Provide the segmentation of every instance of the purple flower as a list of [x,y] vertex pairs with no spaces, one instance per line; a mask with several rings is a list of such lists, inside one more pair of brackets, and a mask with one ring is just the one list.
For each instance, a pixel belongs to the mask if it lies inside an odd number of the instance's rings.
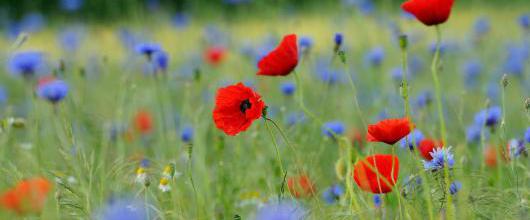
[[29,78],[39,74],[45,71],[46,65],[44,60],[44,56],[41,52],[31,51],[24,52],[20,52],[15,54],[9,59],[8,64],[8,69],[11,74],[18,76],[22,76],[26,78]]
[[162,48],[159,44],[155,43],[147,42],[146,43],[142,43],[138,44],[135,46],[135,50],[138,54],[147,56],[148,58],[156,52],[158,52],[162,50]]
[[530,143],[530,127],[528,127],[524,135],[524,140],[528,143]]
[[530,30],[530,14],[525,14],[521,15],[518,19],[518,22],[521,27],[528,30],[529,28]]
[[336,46],[341,46],[343,43],[343,34],[341,33],[335,33],[334,37],[334,41]]
[[405,149],[406,148],[413,150],[415,145],[417,147],[422,140],[424,139],[424,135],[423,134],[420,130],[416,129],[414,129],[414,130],[400,141],[400,147]]
[[339,121],[329,121],[331,122],[324,123],[324,124],[322,127],[322,134],[328,137],[332,137],[335,135],[342,135],[345,131],[345,127],[343,123]]
[[375,194],[374,196],[373,194],[373,199],[374,205],[376,208],[380,208],[382,203],[382,200],[380,195],[379,194]]
[[429,161],[423,160],[423,162],[425,170],[436,171],[442,169],[446,166],[449,168],[452,168],[454,164],[454,157],[452,153],[450,152],[451,148],[447,148],[438,148],[433,150],[430,154],[431,155],[433,159]]
[[69,88],[66,82],[65,82],[61,80],[54,79],[50,79],[52,80],[45,80],[42,82],[40,82],[37,88],[37,93],[39,97],[48,101],[54,104],[59,102],[60,101],[65,98],[68,93]]
[[475,115],[474,121],[475,125],[484,126],[488,126],[492,127],[496,125],[499,121],[501,116],[502,116],[501,109],[499,106],[495,106],[482,110]]
[[334,184],[326,189],[323,193],[322,196],[324,200],[327,204],[333,204],[339,200],[340,198],[344,193],[344,188],[342,185],[338,184]]
[[146,210],[147,209],[146,205],[142,201],[133,199],[125,198],[119,198],[121,199],[112,200],[108,202],[107,206],[103,208],[96,214],[95,219],[102,220],[119,220],[123,219],[132,220],[147,220],[148,218]]
[[285,82],[283,82],[280,86],[280,88],[283,94],[287,96],[290,96],[294,94],[296,88],[294,83],[289,81]]
[[365,55],[365,63],[370,66],[375,67],[379,67],[382,63],[385,57],[385,52],[383,48],[381,47],[375,47]]
[[462,183],[458,181],[454,181],[454,182],[450,184],[449,190],[451,195],[455,195],[458,191],[460,191],[462,187]]
[[473,59],[475,60],[470,60],[463,64],[462,71],[464,74],[464,83],[466,87],[473,87],[477,85],[477,79],[480,74],[482,71],[482,64],[479,60]]
[[510,157],[510,158],[514,158],[519,157],[522,153],[526,152],[526,149],[524,140],[516,139],[511,139],[508,146]]
[[183,127],[181,133],[181,140],[186,143],[190,143],[193,139],[194,134],[194,130],[192,126],[191,125],[187,125]]
[[295,201],[284,200],[279,202],[277,201],[272,201],[266,204],[258,210],[255,220],[302,220],[306,218],[307,212],[302,206],[298,205]]

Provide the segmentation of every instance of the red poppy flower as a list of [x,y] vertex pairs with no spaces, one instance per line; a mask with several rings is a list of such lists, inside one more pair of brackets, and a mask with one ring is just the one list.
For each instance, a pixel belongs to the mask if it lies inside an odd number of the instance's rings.
[[420,141],[418,148],[421,156],[427,160],[432,160],[432,156],[430,154],[433,150],[439,148],[443,148],[443,142],[441,141],[437,141],[430,139],[422,139],[424,140]]
[[497,150],[493,147],[489,146],[491,147],[486,148],[484,152],[484,156],[485,164],[489,167],[496,167],[497,163]]
[[153,124],[153,120],[151,115],[149,112],[142,110],[136,113],[135,118],[134,118],[136,130],[141,133],[144,134],[150,133],[152,130]]
[[220,88],[217,92],[215,104],[215,108],[213,112],[213,119],[217,128],[224,131],[228,135],[234,136],[250,127],[253,121],[261,117],[265,104],[261,99],[261,96],[250,88],[245,86],[241,83],[240,83],[223,88]]
[[382,155],[378,154],[376,155],[369,156],[364,159],[357,162],[354,166],[354,172],[353,176],[356,183],[363,191],[371,192],[376,194],[387,193],[392,191],[393,187],[396,183],[398,177],[399,169],[399,161],[397,157],[392,155]]
[[204,57],[207,62],[208,63],[212,65],[217,65],[221,63],[225,57],[226,53],[226,49],[224,47],[216,46],[215,47],[211,47],[206,50],[204,54]]
[[259,70],[257,75],[278,76],[283,76],[287,75],[292,72],[298,63],[298,54],[297,37],[294,33],[289,35],[285,36],[279,46],[264,57],[259,61],[258,66]]
[[17,185],[3,193],[0,198],[0,205],[6,209],[14,211],[18,214],[33,213],[39,213],[42,209],[46,200],[47,196],[50,191],[52,187],[51,183],[47,179],[40,177],[20,181]]
[[404,118],[400,119],[386,119],[381,121],[376,124],[368,125],[367,142],[382,142],[391,145],[395,144],[397,142],[410,133],[411,130],[414,126],[409,120],[408,118]]
[[316,192],[316,188],[307,175],[299,175],[301,176],[297,176],[288,178],[287,183],[288,189],[291,194],[296,198],[305,197],[309,197],[315,194]]
[[446,22],[450,15],[452,6],[455,0],[409,0],[401,5],[402,9],[412,14],[420,21],[424,24],[428,26],[437,25]]

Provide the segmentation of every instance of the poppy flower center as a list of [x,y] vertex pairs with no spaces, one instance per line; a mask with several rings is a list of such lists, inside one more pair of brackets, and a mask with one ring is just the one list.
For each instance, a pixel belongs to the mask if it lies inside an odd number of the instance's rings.
[[251,104],[249,100],[250,99],[245,99],[247,100],[242,101],[240,105],[240,111],[243,113],[247,112],[245,111],[251,108]]

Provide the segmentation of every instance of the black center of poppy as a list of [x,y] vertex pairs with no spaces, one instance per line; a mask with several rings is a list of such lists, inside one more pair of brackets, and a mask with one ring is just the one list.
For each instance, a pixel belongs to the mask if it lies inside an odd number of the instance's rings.
[[245,99],[247,100],[242,101],[240,105],[240,111],[243,113],[245,113],[246,110],[251,108],[251,104],[249,100],[250,99]]

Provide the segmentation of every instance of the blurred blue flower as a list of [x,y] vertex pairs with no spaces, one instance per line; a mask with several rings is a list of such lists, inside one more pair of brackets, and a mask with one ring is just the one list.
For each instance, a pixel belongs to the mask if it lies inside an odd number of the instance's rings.
[[334,42],[336,46],[341,46],[343,43],[343,34],[341,33],[335,33],[334,38]]
[[44,60],[44,56],[41,52],[31,51],[27,51],[21,52],[15,54],[9,59],[8,64],[8,69],[10,73],[16,76],[22,76],[26,78],[34,76],[39,74],[45,71],[46,65]]
[[182,29],[187,27],[189,25],[190,21],[190,17],[187,13],[181,12],[177,12],[171,19],[171,23],[174,27]]
[[[440,45],[440,49],[439,47],[440,52],[439,52],[441,56],[447,52],[451,49],[451,45],[450,44],[445,42],[441,42]],[[436,42],[432,42],[429,47],[429,51],[432,55],[433,54],[436,52]]]
[[377,208],[380,208],[382,204],[382,199],[380,195],[378,194],[374,194],[373,197],[374,206]]
[[293,113],[288,114],[286,118],[286,122],[288,126],[293,126],[299,123],[303,123],[304,122],[306,118],[305,119],[305,114],[302,112],[291,112]]
[[406,11],[402,10],[401,11],[401,18],[405,19],[406,20],[414,20],[415,18],[416,17],[412,14]]
[[489,18],[485,17],[479,17],[475,22],[473,27],[474,33],[477,36],[481,36],[486,34],[490,31],[491,27]]
[[54,104],[60,101],[65,98],[68,93],[69,88],[67,83],[62,80],[59,80],[55,79],[53,80],[47,81],[40,83],[39,84],[37,88],[37,95],[41,98],[46,100]]
[[71,11],[71,12],[79,10],[83,5],[84,1],[85,0],[60,0],[60,5],[63,10],[67,11]]
[[415,55],[409,59],[408,65],[410,74],[415,75],[417,75],[421,71],[424,66],[424,62],[423,61],[419,56]]
[[6,104],[7,100],[8,100],[8,96],[7,92],[3,86],[0,86],[0,106]]
[[488,98],[494,102],[495,102],[498,100],[499,96],[499,83],[495,80],[496,81],[489,82],[487,86],[486,87],[486,94]]
[[464,63],[462,67],[462,70],[464,74],[464,83],[466,87],[475,87],[477,84],[477,79],[481,73],[483,68],[482,69],[482,64],[479,60],[475,59],[471,60],[469,60]]
[[458,191],[460,191],[462,187],[462,183],[458,181],[455,181],[451,183],[449,189],[451,195],[455,195]]
[[223,3],[230,5],[235,5],[246,4],[251,2],[251,0],[223,0]]
[[405,137],[404,138],[400,140],[400,147],[404,149],[407,148],[411,150],[414,150],[414,146],[418,146],[421,141],[425,138],[423,134],[420,130],[416,129],[415,129]]
[[136,45],[135,48],[135,50],[138,54],[147,56],[149,57],[154,54],[154,53],[162,50],[162,47],[158,44],[157,43],[145,42],[146,43],[141,43]]
[[147,212],[146,208],[147,209],[146,205],[142,201],[133,199],[125,198],[121,198],[119,199],[114,199],[108,202],[107,206],[103,208],[96,214],[95,219],[100,220],[120,220],[124,219],[131,220],[148,220]]
[[513,74],[514,75],[519,76],[523,75],[525,69],[525,65],[529,55],[529,50],[528,46],[523,45],[519,46],[515,45],[512,45],[508,46],[508,53],[503,65],[503,71],[509,74]]
[[280,201],[271,201],[266,204],[257,211],[256,216],[256,220],[302,220],[306,218],[307,212],[304,208],[296,203],[296,201],[286,200]]
[[71,27],[63,30],[59,33],[58,40],[62,48],[66,51],[71,52],[75,52],[79,47],[82,40],[83,34],[81,29],[77,27]]
[[302,51],[306,51],[311,49],[314,43],[312,38],[308,36],[301,36],[299,39],[299,44]]
[[518,21],[519,25],[523,28],[526,29],[530,29],[530,14],[524,14],[520,16],[519,15]]
[[364,59],[366,64],[372,67],[377,67],[381,65],[385,57],[385,52],[383,48],[381,47],[375,47],[366,54]]
[[150,160],[146,158],[142,159],[140,162],[140,166],[144,168],[146,168],[150,166]]
[[[393,80],[399,82],[401,82],[403,79],[403,72],[401,67],[395,67],[390,70],[390,74]],[[410,73],[407,73],[407,78],[409,81],[410,83],[411,77]]]
[[359,11],[364,15],[368,15],[372,14],[375,10],[375,5],[372,0],[356,0],[356,5]]
[[332,85],[337,83],[342,80],[341,75],[342,77],[342,73],[341,70],[335,69],[330,66],[329,61],[328,61],[324,59],[318,59],[316,63],[315,72],[320,80],[325,83],[331,84]]
[[156,68],[163,71],[167,71],[169,60],[168,54],[165,52],[161,50],[156,52],[155,51],[153,59],[156,65]]
[[338,184],[334,184],[323,191],[322,196],[324,200],[327,204],[333,204],[339,200],[340,198],[344,193],[344,188],[342,185]]
[[181,135],[181,140],[186,143],[190,143],[193,139],[194,134],[194,130],[192,126],[190,125],[186,125],[182,128]]
[[502,115],[501,108],[498,106],[495,106],[482,110],[475,115],[474,121],[475,125],[484,126],[490,126],[490,127],[494,126],[499,122],[500,118]]
[[433,97],[431,92],[427,90],[420,92],[416,98],[415,102],[415,106],[418,108],[422,108],[428,105],[432,102]]
[[31,12],[33,13],[26,14],[22,19],[20,22],[20,25],[23,31],[30,32],[37,32],[41,30],[44,27],[45,23],[45,19],[43,15],[39,13],[35,12]]
[[524,140],[520,139],[511,139],[508,146],[510,158],[514,158],[518,157],[524,152],[526,152],[526,149]]
[[528,127],[524,135],[524,138],[527,143],[530,143],[530,127]]
[[335,135],[341,135],[344,133],[345,129],[345,127],[343,123],[339,121],[329,121],[331,122],[326,122],[322,127],[322,134],[328,137],[332,137]]
[[290,96],[294,94],[296,88],[294,83],[289,81],[288,81],[281,83],[280,88],[283,94],[287,96]]
[[472,124],[466,128],[466,139],[468,143],[475,143],[480,141],[481,139],[482,127],[483,126],[479,125]]
[[228,37],[226,33],[224,32],[217,26],[210,24],[205,27],[203,31],[203,37],[206,43],[210,45],[226,45],[228,41]]
[[430,154],[433,158],[433,159],[429,161],[423,160],[423,162],[425,170],[434,171],[442,169],[447,165],[448,168],[452,168],[454,164],[454,157],[452,153],[450,152],[451,148],[447,148],[438,148],[433,150]]

